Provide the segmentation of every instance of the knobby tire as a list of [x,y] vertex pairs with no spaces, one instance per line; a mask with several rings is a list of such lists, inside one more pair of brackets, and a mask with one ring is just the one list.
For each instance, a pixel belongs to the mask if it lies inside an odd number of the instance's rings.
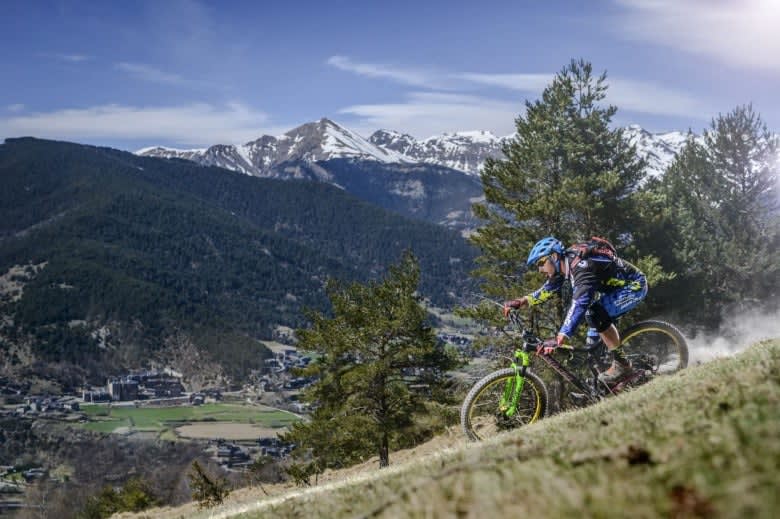
[[506,430],[514,429],[535,422],[545,415],[548,402],[548,391],[543,381],[536,374],[526,370],[525,378],[515,415],[510,418],[500,411],[498,402],[505,389],[508,381],[514,387],[516,373],[513,368],[506,368],[488,374],[474,385],[467,395],[461,408],[461,426],[466,435],[473,441],[482,440]]
[[621,346],[626,357],[634,364],[650,363],[655,375],[666,375],[675,373],[687,366],[689,353],[686,341],[682,333],[673,325],[663,321],[650,320],[637,323],[621,333]]

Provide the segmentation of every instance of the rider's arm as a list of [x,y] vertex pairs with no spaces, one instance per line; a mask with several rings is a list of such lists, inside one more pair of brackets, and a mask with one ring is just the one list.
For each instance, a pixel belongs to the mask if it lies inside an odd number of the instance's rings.
[[572,286],[573,290],[572,300],[563,323],[559,331],[558,336],[564,336],[558,341],[563,342],[567,337],[571,337],[576,329],[582,321],[588,308],[592,302],[600,283],[592,265],[588,264],[580,264],[574,269]]
[[529,305],[532,306],[542,304],[556,294],[560,294],[561,288],[565,280],[564,276],[560,274],[556,274],[556,275],[548,279],[543,286],[529,295],[525,296]]

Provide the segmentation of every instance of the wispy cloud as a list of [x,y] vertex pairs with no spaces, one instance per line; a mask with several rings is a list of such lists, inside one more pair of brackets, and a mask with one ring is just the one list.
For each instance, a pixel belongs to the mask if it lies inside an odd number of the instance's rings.
[[[712,113],[710,108],[698,97],[651,82],[608,77],[607,82],[608,87],[606,102],[617,106],[622,110],[654,115],[665,115],[695,117],[709,117]],[[458,77],[481,84],[508,89],[539,94],[552,82],[555,74],[460,74]]]
[[90,56],[75,54],[62,54],[60,55],[56,56],[65,61],[76,63],[83,62],[91,60]]
[[9,112],[16,113],[23,111],[25,107],[25,105],[20,103],[14,103],[16,104],[11,104],[6,106],[6,110]]
[[665,87],[652,82],[640,81],[621,78],[611,78],[607,77],[608,87],[606,101],[622,110],[653,115],[677,116],[705,120],[713,116],[716,112],[713,104],[699,96],[694,96],[688,93]]
[[38,55],[48,58],[52,58],[57,60],[66,62],[71,63],[80,63],[92,60],[93,58],[92,56],[81,54],[55,53],[43,53]]
[[407,95],[404,102],[392,104],[368,104],[349,106],[339,112],[357,118],[349,126],[365,136],[379,128],[398,130],[411,134],[418,138],[423,138],[451,131],[467,129],[489,129],[501,135],[508,134],[514,130],[513,121],[519,111],[523,109],[520,103],[513,103],[474,96],[425,92],[415,92]]
[[780,72],[780,5],[777,0],[614,0],[625,9],[614,26],[625,38],[652,42],[684,51],[706,56],[728,64],[776,72]]
[[37,113],[0,119],[0,136],[7,137],[30,135],[38,137],[81,141],[87,139],[147,140],[152,143],[162,141],[192,145],[209,145],[217,143],[242,143],[256,138],[265,133],[276,134],[282,133],[286,128],[270,128],[268,115],[239,103],[220,106],[199,103],[183,106],[143,107],[127,106],[113,104],[79,109],[68,109],[43,113]]
[[[343,70],[371,77],[389,79],[412,84],[412,80],[427,87],[438,84],[458,85],[460,93],[452,90],[446,93],[434,91],[409,93],[398,103],[353,105],[342,109],[341,113],[350,115],[356,119],[352,123],[356,130],[369,133],[378,128],[402,130],[419,138],[460,129],[488,129],[499,134],[508,134],[514,130],[514,118],[525,110],[519,95],[516,103],[484,94],[470,95],[476,89],[487,87],[523,93],[523,97],[535,98],[553,81],[554,73],[509,73],[505,74],[457,73],[442,72],[438,75],[419,76],[404,75],[384,69],[348,67],[338,67]],[[608,77],[607,103],[615,105],[622,111],[638,114],[706,119],[714,113],[712,107],[695,96],[652,82]]]
[[552,80],[555,74],[492,74],[462,73],[454,76],[465,81],[483,85],[522,91],[541,92]]
[[374,78],[388,79],[392,81],[416,87],[433,88],[445,88],[445,78],[434,72],[411,68],[399,67],[385,64],[365,63],[356,62],[348,57],[342,56],[331,56],[325,63],[340,70],[356,74],[363,77]]
[[120,62],[115,65],[116,69],[126,73],[136,79],[149,82],[179,86],[205,86],[205,82],[186,78],[178,74],[164,71],[151,65],[138,63]]
[[[358,105],[346,107],[340,111],[359,119],[353,123],[366,129],[386,128],[403,130],[419,137],[459,129],[489,129],[499,133],[512,132],[514,119],[524,108],[520,98],[516,104],[486,92],[485,87],[522,93],[532,98],[541,94],[554,78],[555,73],[483,73],[436,71],[427,72],[406,67],[392,67],[354,62],[344,56],[335,56],[328,59],[328,63],[344,71],[367,77],[388,80],[412,86],[422,86],[432,91],[426,93],[418,92],[408,93],[402,101],[395,103]],[[622,111],[657,116],[671,116],[706,119],[712,116],[714,110],[705,99],[654,82],[608,77],[607,103],[615,105]],[[458,92],[481,92],[477,95],[462,95]]]

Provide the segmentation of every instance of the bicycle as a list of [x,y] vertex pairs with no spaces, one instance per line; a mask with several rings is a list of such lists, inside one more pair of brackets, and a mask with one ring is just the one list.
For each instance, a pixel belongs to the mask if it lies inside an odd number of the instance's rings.
[[[645,383],[657,376],[674,373],[686,367],[688,360],[688,350],[685,336],[673,325],[664,321],[648,320],[633,325],[621,333],[622,345],[626,358],[630,360],[634,369],[628,377],[609,385],[599,380],[598,375],[609,365],[611,358],[603,341],[584,347],[560,346],[555,351],[569,351],[570,358],[583,357],[590,376],[583,380],[554,357],[555,353],[547,354],[539,352],[536,356],[577,390],[568,394],[576,406],[590,405],[606,397]],[[544,342],[524,325],[517,310],[509,313],[509,321],[521,330],[522,345],[516,349],[510,367],[498,370],[485,376],[474,385],[465,398],[460,412],[461,428],[472,441],[482,440],[503,431],[533,423],[545,416],[548,408],[549,394],[544,381],[530,369],[531,357]]]

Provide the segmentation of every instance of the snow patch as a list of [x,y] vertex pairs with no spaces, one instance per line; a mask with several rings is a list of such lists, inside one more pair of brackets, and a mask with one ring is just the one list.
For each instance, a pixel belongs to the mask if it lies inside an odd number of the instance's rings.
[[413,199],[425,199],[425,188],[422,182],[418,180],[410,180],[401,182],[394,183],[390,193]]

